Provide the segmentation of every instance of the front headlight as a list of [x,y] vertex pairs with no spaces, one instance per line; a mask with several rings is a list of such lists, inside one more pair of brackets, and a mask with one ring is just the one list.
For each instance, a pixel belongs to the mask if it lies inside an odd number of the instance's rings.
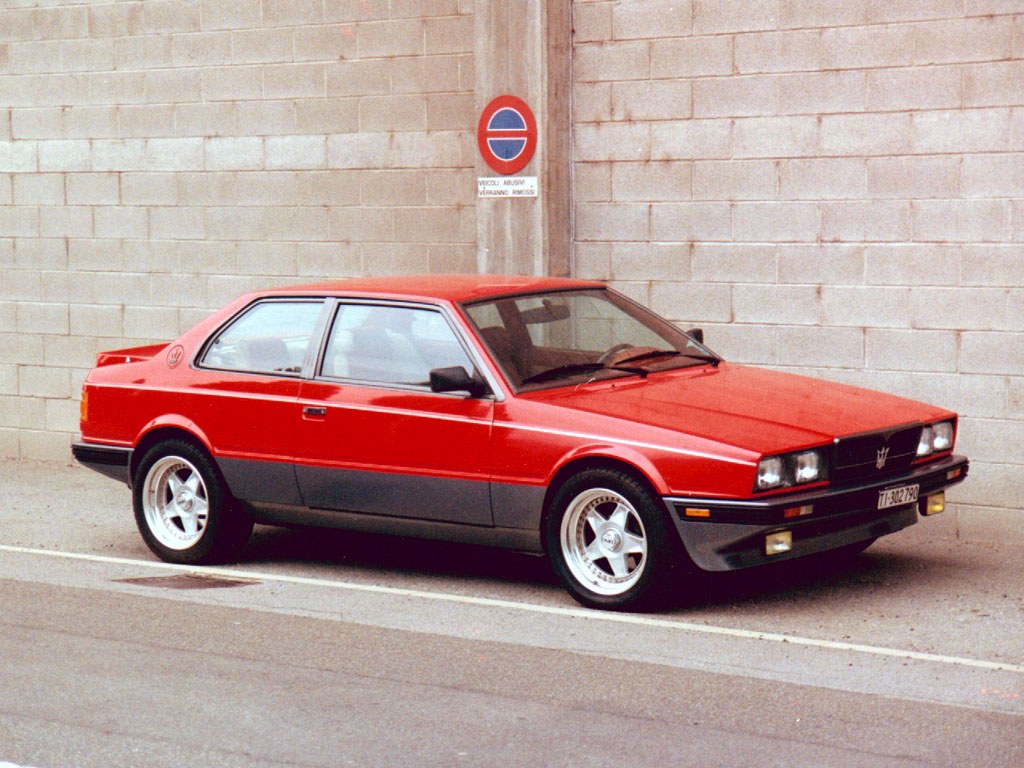
[[754,490],[758,492],[827,480],[826,463],[822,452],[818,450],[808,450],[763,458],[758,464]]
[[925,426],[922,431],[917,450],[917,457],[920,458],[928,456],[934,453],[941,453],[952,449],[954,440],[955,430],[953,422],[947,421]]

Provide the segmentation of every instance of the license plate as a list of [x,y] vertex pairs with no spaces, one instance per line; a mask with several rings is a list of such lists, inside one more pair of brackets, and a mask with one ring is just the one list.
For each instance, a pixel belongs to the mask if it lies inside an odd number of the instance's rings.
[[879,492],[878,509],[882,509],[914,503],[918,500],[919,490],[919,485],[910,485],[886,490]]

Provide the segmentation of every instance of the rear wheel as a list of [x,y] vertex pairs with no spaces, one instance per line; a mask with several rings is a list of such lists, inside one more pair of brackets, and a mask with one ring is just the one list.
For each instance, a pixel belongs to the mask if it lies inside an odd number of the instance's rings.
[[680,550],[665,515],[652,495],[635,478],[616,470],[594,469],[573,476],[555,493],[545,532],[548,553],[556,573],[567,590],[581,604],[594,608],[636,609],[653,607],[664,593]]
[[133,501],[137,525],[145,542],[154,553],[165,561],[184,564],[221,562],[234,556],[251,534],[252,522],[236,506],[213,463],[204,452],[192,444],[181,440],[171,440],[157,444],[147,451],[139,465],[133,483]]

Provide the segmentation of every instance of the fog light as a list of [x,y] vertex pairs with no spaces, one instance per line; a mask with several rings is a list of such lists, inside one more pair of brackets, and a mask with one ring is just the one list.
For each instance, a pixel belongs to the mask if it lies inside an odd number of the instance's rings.
[[928,496],[922,511],[924,515],[929,516],[943,512],[945,508],[945,501],[944,492],[940,492]]
[[790,551],[792,547],[792,535],[790,531],[783,531],[767,535],[765,541],[765,553],[769,556],[784,553]]

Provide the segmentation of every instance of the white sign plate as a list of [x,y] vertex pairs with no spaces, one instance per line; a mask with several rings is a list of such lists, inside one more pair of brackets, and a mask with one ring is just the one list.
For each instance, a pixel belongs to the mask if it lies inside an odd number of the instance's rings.
[[538,191],[537,176],[506,176],[504,177],[478,177],[478,197],[538,197]]

